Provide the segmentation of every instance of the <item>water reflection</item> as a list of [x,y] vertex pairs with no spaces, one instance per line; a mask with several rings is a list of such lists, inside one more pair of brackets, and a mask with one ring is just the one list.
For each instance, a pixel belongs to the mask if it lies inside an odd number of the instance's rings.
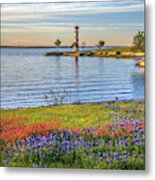
[[78,81],[79,77],[79,62],[77,61],[79,61],[77,56],[72,57],[74,58],[74,76],[75,80],[74,78],[75,82],[75,88],[76,92],[75,93],[76,101],[80,100],[79,99],[79,92],[78,94],[79,88],[79,79]]
[[78,58],[77,56],[74,56],[74,74],[76,82],[78,82],[79,69]]

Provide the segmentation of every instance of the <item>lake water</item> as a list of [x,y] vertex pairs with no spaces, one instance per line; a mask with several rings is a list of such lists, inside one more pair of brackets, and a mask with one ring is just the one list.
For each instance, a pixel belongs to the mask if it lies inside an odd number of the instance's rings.
[[[71,57],[59,57],[51,56],[45,57],[44,54],[45,53],[56,49],[44,48],[1,48],[1,108],[6,108],[29,107],[46,105],[54,100],[55,97],[62,97],[65,90],[68,94],[65,96],[64,103],[85,102],[99,102],[101,101],[114,100],[116,96],[120,99],[135,99],[144,98],[144,69],[135,66],[136,61],[132,60],[109,58],[87,57],[79,57],[78,60]],[[54,97],[50,99],[49,94],[51,88],[54,93]],[[49,97],[48,99],[45,99],[45,95]]]

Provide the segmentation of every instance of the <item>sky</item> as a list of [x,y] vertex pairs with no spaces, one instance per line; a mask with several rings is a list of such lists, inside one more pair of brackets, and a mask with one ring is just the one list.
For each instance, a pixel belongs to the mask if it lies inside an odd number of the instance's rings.
[[74,36],[73,34],[74,30],[73,27],[78,24],[79,28],[79,34],[80,46],[84,43],[89,46],[92,46],[97,44],[99,40],[104,40],[106,45],[126,45],[124,46],[132,45],[132,39],[135,34],[139,31],[144,31],[144,0],[108,0],[100,2],[95,1],[93,2],[66,2],[46,3],[2,4],[1,9],[1,45],[14,46],[53,46],[56,39],[60,39],[62,41],[62,45],[72,45]]

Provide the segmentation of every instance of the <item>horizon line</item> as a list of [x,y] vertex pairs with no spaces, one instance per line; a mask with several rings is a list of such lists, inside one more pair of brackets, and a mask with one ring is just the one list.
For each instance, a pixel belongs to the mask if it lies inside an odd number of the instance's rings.
[[[68,45],[67,47],[67,45],[56,47],[58,46],[28,46],[14,45],[0,45],[0,48],[6,48],[4,47],[9,48],[45,48],[43,47],[50,48],[63,48],[68,47],[66,48],[70,48],[72,47]],[[128,45],[106,45],[108,46],[103,46],[103,48],[106,47],[132,47]],[[89,45],[91,46],[79,46],[84,48],[89,47],[98,47],[94,45],[95,46],[91,45],[93,46]]]

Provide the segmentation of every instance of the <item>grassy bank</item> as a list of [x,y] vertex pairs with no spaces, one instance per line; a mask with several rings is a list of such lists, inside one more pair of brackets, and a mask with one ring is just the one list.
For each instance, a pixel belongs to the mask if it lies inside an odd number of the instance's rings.
[[123,58],[129,58],[144,57],[144,52],[140,51],[141,50],[136,50],[132,47],[112,47],[114,48],[104,49],[104,48],[93,50],[83,51],[81,52],[85,52],[88,56],[101,57],[108,57]]
[[141,170],[145,170],[145,151],[144,116],[144,100],[135,100],[133,101],[124,101],[96,103],[89,104],[69,105],[28,108],[9,110],[1,110],[0,135],[0,147],[1,153],[0,166],[13,167],[41,167],[45,168],[49,167],[54,168],[77,168],[110,169],[120,169]]
[[144,101],[142,100],[135,100],[133,101],[125,101],[111,102],[93,103],[74,105],[49,106],[42,107],[26,108],[17,109],[1,110],[1,116],[7,116],[5,117],[14,116],[22,116],[22,118],[25,123],[40,122],[46,122],[50,120],[51,119],[59,119],[60,124],[64,127],[66,128],[73,127],[84,127],[92,126],[96,127],[100,124],[111,121],[114,117],[120,116],[124,117],[125,116],[128,118],[133,115],[134,117],[138,119],[140,118],[144,118]]

